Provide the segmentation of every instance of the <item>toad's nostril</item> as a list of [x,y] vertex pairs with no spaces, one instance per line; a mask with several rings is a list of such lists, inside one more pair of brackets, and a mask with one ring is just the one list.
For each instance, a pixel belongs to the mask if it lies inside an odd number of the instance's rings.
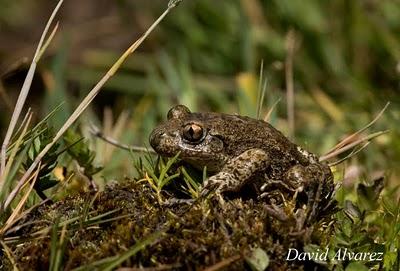
[[156,150],[158,146],[159,146],[162,139],[165,133],[159,130],[152,130],[154,131],[150,134],[149,141],[151,146]]

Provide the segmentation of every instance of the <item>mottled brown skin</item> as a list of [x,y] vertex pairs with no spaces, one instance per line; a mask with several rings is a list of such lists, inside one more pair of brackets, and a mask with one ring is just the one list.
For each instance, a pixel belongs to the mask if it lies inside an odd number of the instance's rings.
[[168,120],[154,129],[150,136],[150,143],[154,150],[162,156],[171,157],[180,152],[180,158],[196,167],[202,169],[205,165],[212,176],[203,184],[202,195],[214,189],[218,192],[237,191],[247,183],[261,180],[264,184],[261,189],[265,192],[260,196],[268,199],[273,203],[277,203],[272,191],[277,190],[281,192],[294,194],[295,192],[310,191],[307,195],[312,198],[317,194],[328,194],[332,192],[333,188],[332,174],[328,166],[319,162],[316,156],[302,149],[290,141],[279,131],[266,122],[242,116],[208,112],[198,113],[192,113],[186,106],[178,105],[168,111]]

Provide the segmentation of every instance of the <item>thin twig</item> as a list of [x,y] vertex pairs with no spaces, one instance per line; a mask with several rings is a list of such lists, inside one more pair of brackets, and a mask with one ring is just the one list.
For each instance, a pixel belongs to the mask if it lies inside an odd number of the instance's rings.
[[93,99],[97,96],[103,86],[115,73],[126,59],[130,55],[135,51],[154,29],[164,18],[181,0],[169,1],[168,7],[159,17],[139,39],[132,44],[114,64],[104,76],[100,80],[88,94],[79,105],[65,123],[60,129],[49,144],[45,146],[43,150],[38,154],[34,161],[24,174],[17,184],[15,188],[10,193],[1,209],[6,209],[24,184],[25,184],[28,178],[41,160],[45,155],[67,130],[78,118],[89,105]]
[[112,138],[104,135],[95,125],[91,125],[90,133],[95,136],[112,145],[125,150],[136,152],[146,152],[154,154],[156,154],[156,152],[152,150],[145,147],[133,146],[125,144],[123,144]]

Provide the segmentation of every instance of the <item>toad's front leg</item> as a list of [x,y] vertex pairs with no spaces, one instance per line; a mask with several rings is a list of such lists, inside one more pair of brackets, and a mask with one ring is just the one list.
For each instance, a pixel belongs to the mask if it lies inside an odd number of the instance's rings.
[[270,163],[270,159],[267,153],[261,149],[250,149],[228,161],[224,166],[221,171],[207,179],[204,183],[201,192],[202,196],[209,194],[209,192],[214,191],[219,195],[223,192],[237,192],[247,183],[258,175],[266,170]]

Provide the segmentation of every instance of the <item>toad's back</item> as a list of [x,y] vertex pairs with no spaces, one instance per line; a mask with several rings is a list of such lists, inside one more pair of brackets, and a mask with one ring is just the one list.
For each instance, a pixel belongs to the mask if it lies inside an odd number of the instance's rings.
[[208,112],[192,113],[186,107],[180,106],[176,106],[169,112],[167,121],[157,127],[153,132],[150,138],[150,142],[154,149],[162,155],[171,156],[181,151],[181,158],[199,166],[206,166],[210,169],[215,168],[216,171],[228,160],[238,156],[245,151],[251,149],[262,149],[270,156],[271,162],[271,167],[274,172],[282,172],[296,164],[308,165],[315,156],[304,151],[295,144],[289,141],[283,134],[266,122],[242,116]]

